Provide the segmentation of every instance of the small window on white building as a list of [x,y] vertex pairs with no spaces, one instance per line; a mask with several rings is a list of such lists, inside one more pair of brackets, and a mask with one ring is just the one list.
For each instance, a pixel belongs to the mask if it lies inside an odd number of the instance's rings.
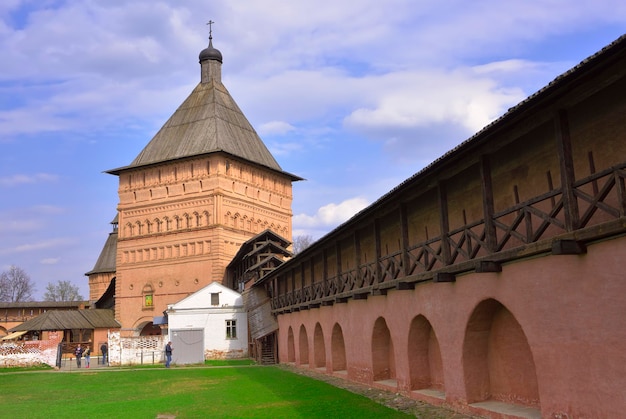
[[211,305],[214,306],[218,306],[219,304],[219,293],[211,293]]
[[236,320],[226,320],[226,338],[229,339],[235,339],[237,338],[236,325]]

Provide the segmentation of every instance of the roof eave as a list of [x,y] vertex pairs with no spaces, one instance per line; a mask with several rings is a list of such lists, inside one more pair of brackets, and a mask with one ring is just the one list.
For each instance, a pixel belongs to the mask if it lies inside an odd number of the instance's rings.
[[218,149],[210,152],[163,160],[143,164],[131,165],[121,167],[105,171],[103,172],[105,173],[119,176],[122,172],[133,170],[146,168],[169,163],[176,161],[181,161],[208,155],[221,153],[229,156],[235,159],[241,160],[256,166],[264,168],[273,172],[281,174],[289,177],[291,181],[301,181],[305,179],[289,172],[283,170],[279,170],[245,158],[231,154],[221,149]]

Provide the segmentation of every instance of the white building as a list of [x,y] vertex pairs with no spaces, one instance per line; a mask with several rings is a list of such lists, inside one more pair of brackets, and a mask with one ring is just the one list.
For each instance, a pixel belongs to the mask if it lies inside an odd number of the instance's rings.
[[168,318],[169,339],[172,343],[173,348],[172,363],[179,364],[200,363],[207,359],[248,358],[248,336],[247,317],[241,294],[216,282],[214,282],[174,304],[169,305],[166,311]]

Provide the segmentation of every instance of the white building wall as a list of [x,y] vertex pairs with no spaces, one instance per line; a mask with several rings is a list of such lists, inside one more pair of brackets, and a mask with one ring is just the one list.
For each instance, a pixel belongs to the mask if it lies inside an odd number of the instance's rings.
[[[204,332],[204,349],[205,359],[248,358],[248,338],[247,315],[243,306],[243,300],[240,294],[217,283],[213,283],[181,301],[168,307],[168,328],[170,335],[178,330],[203,328]],[[226,338],[227,320],[235,320],[237,337],[233,339]],[[211,293],[220,293],[219,305],[211,306]]]

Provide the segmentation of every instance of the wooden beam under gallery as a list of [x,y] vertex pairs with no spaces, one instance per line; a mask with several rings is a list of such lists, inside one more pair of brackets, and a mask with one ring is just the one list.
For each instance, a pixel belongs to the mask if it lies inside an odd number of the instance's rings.
[[574,240],[555,240],[552,244],[552,255],[576,255],[583,254],[587,253],[586,245],[582,242]]
[[414,290],[415,288],[415,284],[414,282],[410,283],[406,282],[398,282],[396,285],[395,289],[398,290]]
[[438,272],[440,273],[435,273],[433,278],[433,282],[438,283],[451,282],[455,282],[456,280],[456,276],[452,273],[442,272]]
[[502,267],[500,263],[499,262],[491,261],[479,261],[477,265],[476,264],[475,272],[478,273],[499,272],[502,272]]
[[387,295],[387,289],[385,288],[378,288],[376,289],[372,289],[371,294],[373,296]]

